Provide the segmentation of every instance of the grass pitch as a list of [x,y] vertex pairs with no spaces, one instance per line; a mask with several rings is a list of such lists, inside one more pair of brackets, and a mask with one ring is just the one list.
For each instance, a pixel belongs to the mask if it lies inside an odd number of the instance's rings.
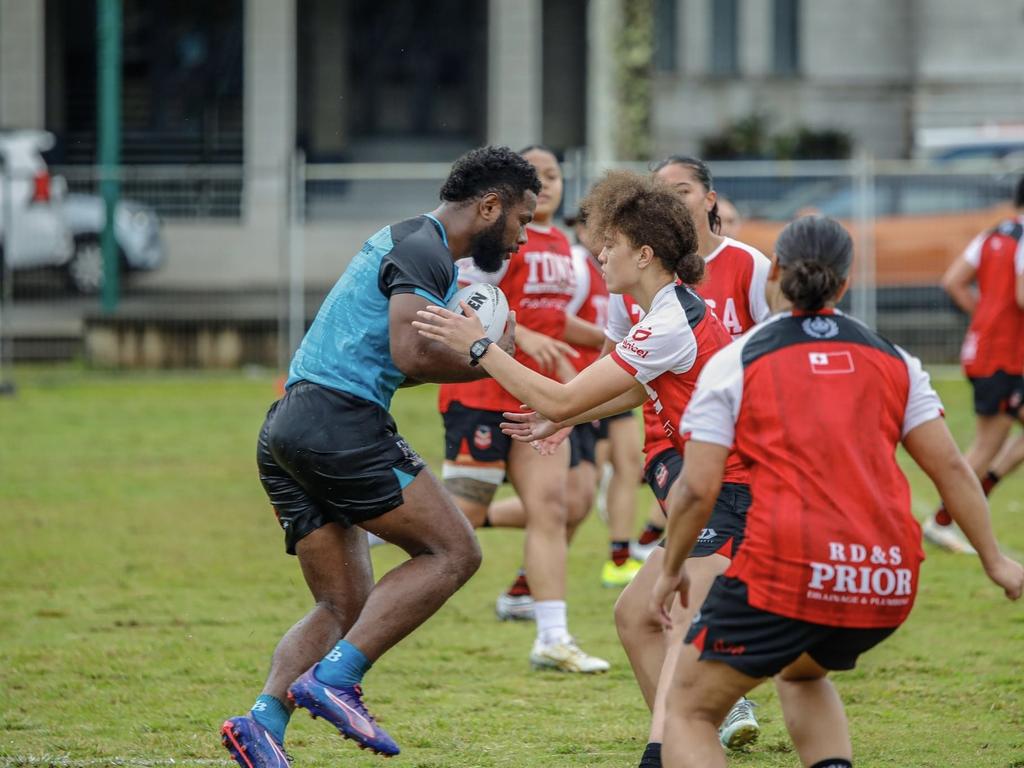
[[[216,732],[224,717],[245,712],[260,688],[274,644],[311,603],[295,562],[283,554],[282,537],[256,478],[253,444],[265,410],[275,395],[272,375],[106,374],[67,368],[18,370],[19,395],[0,404],[0,766],[230,765]],[[382,659],[366,678],[367,703],[403,747],[393,764],[421,768],[457,766],[635,766],[646,739],[647,714],[611,624],[615,592],[601,588],[598,571],[605,556],[605,527],[592,516],[570,550],[570,627],[588,651],[612,660],[612,672],[591,679],[531,672],[527,661],[533,625],[502,624],[493,619],[493,599],[513,576],[521,554],[520,534],[489,530],[480,532],[486,560],[478,575],[426,625]],[[949,556],[929,548],[916,607],[908,624],[851,672],[835,676],[850,715],[857,763],[862,766],[1023,767],[1024,752],[1024,605],[1012,605],[986,580],[975,558]],[[290,726],[287,745],[298,766],[368,766],[381,761],[343,741],[326,725],[299,714]],[[400,391],[394,409],[402,433],[437,468],[443,446],[433,387]],[[750,752],[733,756],[731,764],[763,768],[796,765],[772,687],[756,690],[763,737]],[[1023,480],[1007,479],[993,494],[993,522],[1006,548],[1024,552]],[[962,443],[970,439],[971,421],[967,385],[955,376],[939,382],[952,427]],[[937,498],[921,473],[910,469],[917,514],[923,517]],[[391,547],[373,551],[378,575],[400,559]]]

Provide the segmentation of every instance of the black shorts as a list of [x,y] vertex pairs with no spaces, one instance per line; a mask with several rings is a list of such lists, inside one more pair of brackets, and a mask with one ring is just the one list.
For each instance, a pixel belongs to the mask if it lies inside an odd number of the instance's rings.
[[261,481],[285,533],[286,552],[294,555],[297,541],[327,523],[335,522],[347,527],[379,516],[403,504],[403,490],[426,465],[398,433],[392,416],[378,405],[349,394],[302,381],[292,386],[281,399],[271,406],[259,435],[257,450],[257,462]]
[[570,469],[584,462],[596,465],[596,446],[598,439],[598,427],[595,422],[587,422],[573,427],[569,437],[570,443]]
[[598,435],[597,440],[609,439],[609,423],[613,421],[620,420],[626,418],[632,419],[636,413],[632,410],[609,416],[599,420],[597,429]]
[[974,407],[976,415],[985,416],[992,416],[1005,413],[1016,418],[1021,416],[1024,403],[1024,377],[1007,373],[1003,371],[998,371],[991,376],[980,378],[969,378],[974,391]]
[[757,678],[772,677],[807,652],[817,664],[829,670],[853,670],[859,656],[892,634],[898,628],[864,629],[837,627],[811,623],[770,613],[750,606],[746,584],[737,579],[719,575],[689,629],[684,642],[694,645],[700,652],[700,659],[724,662],[741,673]]
[[[748,484],[723,483],[707,524],[702,530],[688,557],[704,557],[718,553],[732,560],[744,537],[747,511],[752,501]],[[682,471],[683,459],[675,449],[668,449],[658,454],[648,465],[645,478],[663,510],[669,490]]]
[[652,491],[663,512],[665,511],[667,498],[669,490],[681,473],[683,462],[681,455],[672,447],[659,453],[646,464],[644,475],[644,479]]

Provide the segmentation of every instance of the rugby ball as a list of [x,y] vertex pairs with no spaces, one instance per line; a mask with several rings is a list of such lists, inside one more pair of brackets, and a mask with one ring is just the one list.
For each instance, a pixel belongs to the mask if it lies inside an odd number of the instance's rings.
[[509,307],[507,299],[503,292],[495,285],[479,282],[466,286],[459,290],[447,304],[447,309],[458,314],[463,314],[460,303],[464,302],[474,310],[485,330],[485,335],[494,342],[498,341],[503,334],[509,313]]

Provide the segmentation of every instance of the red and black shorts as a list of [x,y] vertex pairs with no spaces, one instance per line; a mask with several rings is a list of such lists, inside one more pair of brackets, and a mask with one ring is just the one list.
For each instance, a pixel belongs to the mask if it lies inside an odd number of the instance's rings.
[[399,434],[392,416],[379,405],[347,393],[300,380],[270,407],[258,438],[257,463],[261,481],[285,534],[286,552],[295,555],[296,542],[331,521],[348,527],[387,513],[403,503],[403,491],[426,465]]
[[1021,418],[1024,413],[1024,378],[1019,374],[1010,374],[1001,370],[988,377],[969,377],[974,393],[974,405],[975,413],[980,416],[993,416],[1005,413],[1016,418]]
[[749,677],[762,678],[774,676],[806,652],[817,664],[829,670],[853,670],[859,656],[891,635],[898,627],[868,629],[827,626],[785,617],[749,606],[747,584],[735,578],[718,576],[689,629],[684,642],[694,645],[700,652],[700,660],[721,661]]
[[[723,483],[707,524],[702,530],[688,557],[704,557],[715,554],[720,554],[731,559],[740,546],[744,536],[747,511],[752,501],[749,486],[745,484]],[[681,473],[684,460],[674,448],[669,448],[656,455],[646,466],[645,479],[664,511],[669,490]]]

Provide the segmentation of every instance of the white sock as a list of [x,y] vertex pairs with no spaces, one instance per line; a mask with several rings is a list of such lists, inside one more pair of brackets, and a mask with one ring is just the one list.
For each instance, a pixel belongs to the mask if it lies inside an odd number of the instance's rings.
[[544,645],[566,641],[570,638],[567,628],[567,609],[565,600],[547,600],[535,602],[535,618],[537,629],[537,640]]

